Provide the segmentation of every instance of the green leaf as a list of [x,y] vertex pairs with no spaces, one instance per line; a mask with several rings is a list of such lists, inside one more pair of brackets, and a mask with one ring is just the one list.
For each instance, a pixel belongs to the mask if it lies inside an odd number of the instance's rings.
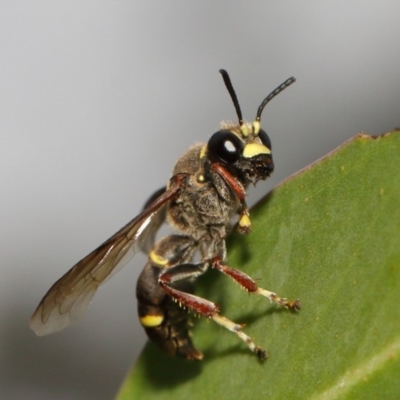
[[203,362],[192,362],[164,355],[155,345],[148,343],[141,356],[126,379],[117,399],[284,399],[398,399],[400,389],[400,132],[393,132],[379,137],[372,137],[360,134],[330,154],[285,181],[252,210],[253,233],[246,238],[235,234],[229,244],[229,265],[240,269],[256,279],[261,287],[275,291],[282,296],[301,300],[302,310],[298,313],[280,309],[260,296],[248,294],[216,271],[210,271],[200,279],[197,293],[221,305],[221,314],[237,322],[246,324],[244,329],[260,347],[267,348],[270,358],[264,363],[260,362],[235,335],[212,322],[201,319],[195,326],[193,339],[197,348],[205,353]]

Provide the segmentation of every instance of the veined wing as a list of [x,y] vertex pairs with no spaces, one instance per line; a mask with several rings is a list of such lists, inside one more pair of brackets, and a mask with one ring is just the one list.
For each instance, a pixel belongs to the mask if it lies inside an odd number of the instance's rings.
[[105,242],[75,265],[52,286],[41,301],[31,318],[30,327],[39,336],[50,334],[61,330],[73,323],[80,321],[84,316],[92,298],[100,285],[121,269],[133,256],[138,250],[138,241],[144,231],[158,211],[169,201],[177,196],[181,188],[182,178],[177,175],[171,182],[171,186],[130,222]]
[[[150,252],[155,242],[156,234],[163,223],[165,222],[167,211],[165,205],[158,210],[158,211],[151,220],[146,226],[138,241],[138,245],[141,251],[147,254]],[[160,196],[166,191],[166,186],[156,191],[146,202],[143,209],[145,209],[156,199]]]

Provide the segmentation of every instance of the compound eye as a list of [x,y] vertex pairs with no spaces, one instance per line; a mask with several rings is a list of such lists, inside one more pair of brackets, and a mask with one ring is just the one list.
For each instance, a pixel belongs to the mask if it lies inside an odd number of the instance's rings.
[[267,133],[262,129],[261,128],[258,134],[258,138],[259,137],[263,145],[267,147],[268,149],[272,150],[271,141]]
[[220,161],[225,164],[231,164],[235,162],[239,159],[242,154],[243,149],[244,145],[242,141],[233,133],[224,129],[213,134],[210,139],[208,143],[208,150],[211,155],[215,157]]

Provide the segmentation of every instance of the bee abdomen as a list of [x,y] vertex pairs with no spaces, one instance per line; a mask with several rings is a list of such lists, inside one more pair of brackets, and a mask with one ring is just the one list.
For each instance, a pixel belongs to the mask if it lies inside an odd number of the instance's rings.
[[[170,255],[171,249],[177,250],[174,245],[179,245],[178,257],[179,261],[186,261],[192,257],[191,246],[186,247],[184,238],[169,236],[160,241],[155,248],[154,254],[152,253],[137,282],[136,294],[138,301],[138,309],[139,319],[149,339],[156,344],[169,355],[178,355],[188,359],[201,360],[204,356],[193,345],[190,336],[190,324],[188,312],[182,308],[169,297],[159,285],[158,281],[160,273],[169,266],[160,267],[157,263],[163,264],[162,260],[172,261]],[[191,282],[184,281],[179,284],[180,289],[190,292],[194,290]],[[169,244],[165,250],[163,244]]]

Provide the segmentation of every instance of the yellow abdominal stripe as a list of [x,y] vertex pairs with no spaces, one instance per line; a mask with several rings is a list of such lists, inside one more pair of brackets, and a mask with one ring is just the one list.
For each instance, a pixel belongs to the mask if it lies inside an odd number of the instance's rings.
[[142,326],[149,328],[155,327],[160,325],[163,321],[164,317],[163,315],[147,315],[145,316],[140,318],[140,323],[141,321]]

